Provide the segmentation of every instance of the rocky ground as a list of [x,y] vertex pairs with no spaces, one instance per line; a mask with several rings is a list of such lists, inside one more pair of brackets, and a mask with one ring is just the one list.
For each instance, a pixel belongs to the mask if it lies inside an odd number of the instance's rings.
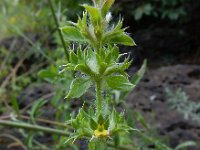
[[129,95],[128,100],[129,105],[136,110],[140,111],[146,119],[149,124],[153,127],[157,129],[158,133],[164,137],[169,137],[170,145],[175,146],[180,143],[184,141],[191,140],[195,141],[199,144],[195,147],[190,148],[190,150],[200,150],[200,121],[193,121],[190,117],[189,120],[184,119],[183,115],[176,111],[170,108],[167,102],[166,94],[164,92],[167,87],[174,90],[180,87],[189,96],[189,100],[195,101],[196,103],[200,103],[200,66],[190,65],[177,65],[175,66],[162,67],[154,70],[148,70],[143,80],[139,84],[135,90]]

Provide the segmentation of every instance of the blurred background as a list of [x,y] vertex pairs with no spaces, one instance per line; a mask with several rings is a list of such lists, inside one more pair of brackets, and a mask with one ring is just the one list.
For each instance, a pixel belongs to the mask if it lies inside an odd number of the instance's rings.
[[[130,53],[133,63],[128,72],[132,76],[140,66],[145,58],[148,60],[148,69],[142,81],[132,93],[128,96],[127,100],[131,107],[143,114],[147,121],[157,132],[161,136],[167,139],[168,143],[173,147],[182,142],[189,140],[200,142],[200,41],[200,12],[200,1],[194,0],[117,0],[112,8],[113,23],[116,23],[120,15],[124,20],[124,27],[128,27],[127,31],[134,39],[137,45],[136,47],[120,47],[121,52],[126,52]],[[65,80],[54,81],[51,77],[44,79],[38,75],[41,70],[48,69],[52,72],[58,72],[57,67],[66,63],[64,52],[58,34],[56,26],[47,0],[40,1],[34,0],[1,0],[0,3],[0,116],[4,116],[13,111],[13,103],[17,101],[20,109],[29,114],[36,112],[26,112],[32,103],[38,100],[51,100],[51,105],[44,104],[47,109],[43,112],[33,115],[40,116],[42,113],[45,117],[50,118],[57,114],[55,108],[66,93],[66,86],[70,82]],[[54,0],[53,4],[60,26],[65,25],[68,20],[76,21],[78,17],[82,13],[83,9],[79,4],[92,2],[88,0]],[[80,102],[76,101],[63,107],[62,109],[72,109],[81,106]],[[200,145],[194,146],[190,150],[200,150]]]

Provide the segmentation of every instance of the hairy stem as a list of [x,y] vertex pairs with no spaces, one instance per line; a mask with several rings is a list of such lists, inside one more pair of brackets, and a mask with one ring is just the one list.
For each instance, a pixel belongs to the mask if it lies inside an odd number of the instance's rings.
[[101,82],[103,81],[99,80],[96,80],[96,103],[97,115],[99,116],[101,114],[102,104],[102,83]]

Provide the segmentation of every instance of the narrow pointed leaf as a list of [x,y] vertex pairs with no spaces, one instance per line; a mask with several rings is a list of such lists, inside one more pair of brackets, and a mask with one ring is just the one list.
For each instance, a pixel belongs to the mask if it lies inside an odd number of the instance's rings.
[[93,140],[91,140],[88,145],[89,150],[95,150],[95,141]]
[[53,72],[49,70],[42,70],[38,72],[38,76],[41,78],[50,78],[59,77],[60,75],[60,74]]
[[60,28],[63,33],[65,40],[70,41],[85,41],[84,37],[82,35],[79,30],[75,27],[69,26],[65,26],[61,28]]
[[105,0],[105,1],[102,7],[102,14],[104,18],[113,4],[115,0]]
[[89,12],[90,18],[91,21],[93,25],[96,25],[100,23],[101,17],[100,10],[98,8],[90,6],[85,4],[85,5],[82,6],[86,8],[85,9]]
[[92,84],[92,80],[91,82],[90,78],[77,78],[73,80],[71,84],[70,89],[68,95],[64,98],[78,98],[84,94],[88,89],[91,85]]
[[176,150],[180,150],[185,149],[189,147],[197,145],[194,141],[188,141],[184,142],[178,145],[175,149]]
[[107,43],[112,43],[125,45],[129,46],[133,46],[136,45],[134,41],[131,37],[124,33],[122,33],[117,35],[116,35],[109,38],[108,37]]
[[134,86],[133,84],[129,82],[129,80],[125,77],[121,75],[111,75],[107,77],[106,76],[106,81],[109,87],[110,86],[112,89],[124,91],[128,91],[132,89]]
[[71,51],[70,54],[70,62],[73,64],[77,64],[78,62],[78,56],[73,52],[75,51]]
[[13,108],[17,115],[18,113],[19,115],[19,107],[16,97],[12,95],[11,98],[11,103]]
[[[143,65],[141,67],[134,75],[131,79],[131,83],[135,85],[137,85],[142,78],[146,70],[147,65],[147,61],[145,60],[144,59]],[[121,100],[125,99],[125,98],[130,92],[131,91],[135,88],[135,86],[129,91],[128,91],[121,93],[120,98]]]
[[74,70],[79,71],[89,76],[92,76],[94,74],[87,65],[81,64],[79,64],[75,66]]
[[96,130],[98,126],[98,125],[91,117],[90,122],[90,126],[92,130]]
[[147,61],[145,59],[143,63],[143,64],[139,70],[138,69],[138,73],[137,71],[131,79],[131,83],[137,85],[142,78],[146,70],[147,65]]
[[101,113],[98,118],[98,124],[103,124],[104,123],[104,119]]
[[86,63],[87,65],[90,69],[91,70],[97,74],[99,73],[100,66],[99,65],[97,61],[97,59],[94,53],[92,53],[88,56],[87,57]]

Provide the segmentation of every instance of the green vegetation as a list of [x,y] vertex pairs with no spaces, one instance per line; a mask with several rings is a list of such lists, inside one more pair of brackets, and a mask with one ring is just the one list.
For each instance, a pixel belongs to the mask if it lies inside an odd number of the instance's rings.
[[[7,138],[14,142],[6,146],[12,147],[16,146],[26,150],[52,150],[77,149],[81,146],[80,141],[85,141],[87,149],[94,150],[101,150],[105,149],[112,150],[116,149],[133,150],[172,150],[165,141],[160,138],[145,120],[140,113],[134,111],[127,104],[125,100],[128,94],[132,91],[142,78],[148,65],[145,59],[139,70],[131,77],[126,72],[132,62],[129,54],[124,53],[120,53],[119,46],[136,46],[134,41],[123,26],[123,20],[121,17],[116,23],[113,19],[110,10],[114,3],[114,0],[98,0],[85,4],[86,0],[79,1],[77,0],[70,1],[62,0],[49,1],[3,0],[0,3],[0,29],[1,33],[0,38],[2,40],[0,50],[0,131],[6,131],[0,134],[0,138]],[[23,106],[26,100],[22,101],[21,93],[34,83],[42,88],[43,83],[50,85],[54,91],[44,95],[40,95],[32,100],[27,102],[29,105]],[[145,7],[145,12],[139,12],[140,4],[135,11],[135,20],[140,19],[144,14],[151,15],[163,10],[152,9],[148,2]],[[191,142],[186,142],[177,146],[175,150],[183,149],[195,143]],[[177,19],[184,14],[181,10],[175,16],[168,14],[161,17],[168,17],[171,19]],[[181,2],[165,4],[163,0],[161,4],[167,7]],[[7,132],[7,126],[14,127],[13,132]],[[72,103],[79,103],[78,107],[73,108]],[[77,21],[73,20],[78,16],[79,16]],[[5,145],[0,143],[0,148]],[[74,21],[65,22],[70,19]],[[25,90],[25,95],[29,92]]]
[[191,118],[196,121],[200,121],[199,111],[200,109],[200,103],[189,100],[189,98],[187,94],[181,89],[179,88],[174,92],[168,88],[166,88],[165,92],[167,97],[169,106],[173,109],[176,110],[183,115],[186,120],[189,120],[187,119]]
[[138,3],[134,12],[134,18],[137,20],[141,19],[144,15],[158,17],[162,19],[177,20],[182,18],[187,15],[186,10],[184,4],[188,2],[190,0],[151,0],[149,1],[142,1]]

